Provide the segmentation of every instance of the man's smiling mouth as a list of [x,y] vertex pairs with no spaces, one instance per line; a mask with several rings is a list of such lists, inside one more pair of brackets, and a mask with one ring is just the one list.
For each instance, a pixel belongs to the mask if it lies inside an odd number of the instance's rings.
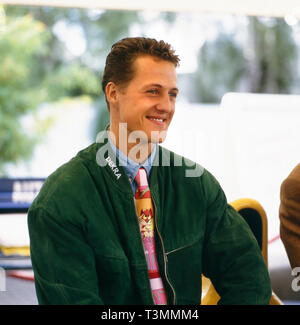
[[166,121],[166,120],[167,119],[153,116],[146,116],[146,118],[150,120],[155,122],[162,123]]

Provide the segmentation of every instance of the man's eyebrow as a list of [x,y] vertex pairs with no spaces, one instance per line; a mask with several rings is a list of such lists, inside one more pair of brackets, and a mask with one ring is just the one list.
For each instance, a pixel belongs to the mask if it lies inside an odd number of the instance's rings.
[[[164,88],[161,84],[147,84],[149,85],[145,85],[143,88],[153,87]],[[174,87],[169,90],[174,90],[178,92],[180,90],[176,87]]]

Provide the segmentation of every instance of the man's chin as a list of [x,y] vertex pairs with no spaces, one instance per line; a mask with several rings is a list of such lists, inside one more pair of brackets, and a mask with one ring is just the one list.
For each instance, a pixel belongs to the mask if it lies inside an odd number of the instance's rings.
[[150,142],[154,144],[158,144],[164,142],[165,140],[167,135],[167,131],[151,131],[150,138]]
[[164,142],[165,140],[165,138],[161,139],[163,138],[158,138],[160,139],[155,140],[157,139],[151,139],[150,143],[153,144],[159,144]]

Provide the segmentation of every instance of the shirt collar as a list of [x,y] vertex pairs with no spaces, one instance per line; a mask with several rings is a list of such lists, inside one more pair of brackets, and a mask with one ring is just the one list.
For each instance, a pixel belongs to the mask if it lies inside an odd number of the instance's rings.
[[111,139],[109,135],[109,132],[107,132],[108,138],[109,143],[119,161],[120,165],[122,165],[128,177],[132,179],[133,180],[137,174],[139,168],[144,167],[147,173],[148,178],[149,177],[153,162],[156,153],[157,147],[157,145],[155,144],[151,153],[149,157],[141,164],[139,164],[128,157],[122,152],[118,149]]

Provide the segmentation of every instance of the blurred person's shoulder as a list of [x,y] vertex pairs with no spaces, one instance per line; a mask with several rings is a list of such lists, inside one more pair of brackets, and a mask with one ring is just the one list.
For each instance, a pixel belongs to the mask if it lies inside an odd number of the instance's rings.
[[300,203],[300,162],[299,164],[294,167],[294,168],[282,183],[281,186],[281,195],[290,197],[297,196]]
[[297,165],[296,165],[289,175],[288,178],[294,178],[298,180],[300,183],[300,163]]

